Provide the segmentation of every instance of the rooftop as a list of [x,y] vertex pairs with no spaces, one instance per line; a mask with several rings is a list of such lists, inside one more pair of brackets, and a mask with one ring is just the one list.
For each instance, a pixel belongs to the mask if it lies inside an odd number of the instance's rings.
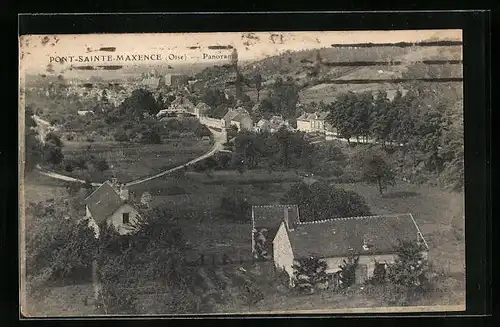
[[87,205],[92,216],[96,222],[100,222],[104,220],[112,214],[119,208],[124,204],[124,200],[122,200],[118,193],[108,180],[106,181],[89,196],[85,200],[85,204]]
[[252,206],[252,223],[253,227],[270,228],[278,228],[281,222],[285,217],[285,211],[288,211],[288,218],[290,222],[299,222],[299,211],[297,205],[264,205],[262,206]]
[[293,230],[288,231],[293,251],[296,258],[307,257],[313,255],[320,257],[335,257],[346,256],[350,253],[357,255],[370,254],[385,254],[392,253],[400,241],[415,241],[420,237],[427,246],[419,229],[411,214],[398,214],[396,215],[386,215],[338,218],[320,221],[298,223]]
[[323,120],[327,117],[329,113],[327,112],[318,112],[316,113],[304,113],[296,119],[299,120],[301,120],[308,121],[312,119],[318,119]]

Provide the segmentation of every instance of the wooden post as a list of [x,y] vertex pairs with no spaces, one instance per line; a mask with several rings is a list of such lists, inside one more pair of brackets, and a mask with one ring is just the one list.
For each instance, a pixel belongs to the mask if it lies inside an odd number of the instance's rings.
[[201,254],[200,257],[201,265],[204,265],[204,254]]

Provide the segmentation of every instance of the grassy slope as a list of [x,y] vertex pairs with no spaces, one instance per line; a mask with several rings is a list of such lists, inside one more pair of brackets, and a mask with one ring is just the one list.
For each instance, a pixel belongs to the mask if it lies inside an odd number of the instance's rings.
[[[121,144],[113,142],[88,143],[86,142],[66,142],[63,151],[66,158],[76,157],[86,154],[87,150],[87,146],[91,145],[91,154],[99,158],[104,158],[112,168],[106,172],[105,177],[110,177],[113,172],[120,181],[126,182],[136,178],[148,176],[166,169],[174,167],[187,162],[205,153],[210,149],[210,145],[201,143],[197,140],[183,139],[167,140],[162,144]],[[82,176],[81,172],[76,171],[66,174],[77,177]]]

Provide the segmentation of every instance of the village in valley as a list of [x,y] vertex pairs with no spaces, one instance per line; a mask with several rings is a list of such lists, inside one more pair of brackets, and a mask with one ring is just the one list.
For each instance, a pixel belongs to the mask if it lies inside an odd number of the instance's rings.
[[[24,203],[25,285],[23,314],[27,316],[77,316],[125,314],[223,314],[305,312],[334,312],[342,309],[465,305],[465,269],[462,81],[461,43],[436,40],[429,45],[327,45],[287,51],[251,60],[241,58],[237,47],[220,47],[230,59],[199,64],[171,64],[118,66],[105,70],[84,69],[60,72],[50,63],[42,74],[26,74],[24,92]],[[266,37],[258,33],[242,34],[250,41]]]

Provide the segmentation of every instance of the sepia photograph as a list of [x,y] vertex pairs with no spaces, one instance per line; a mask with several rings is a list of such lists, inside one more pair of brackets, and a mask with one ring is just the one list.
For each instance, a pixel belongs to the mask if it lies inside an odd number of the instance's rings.
[[19,37],[19,196],[20,312],[25,317],[252,315],[465,311],[466,286],[465,269],[464,155],[462,30],[385,30],[381,31],[335,31],[23,35]]

